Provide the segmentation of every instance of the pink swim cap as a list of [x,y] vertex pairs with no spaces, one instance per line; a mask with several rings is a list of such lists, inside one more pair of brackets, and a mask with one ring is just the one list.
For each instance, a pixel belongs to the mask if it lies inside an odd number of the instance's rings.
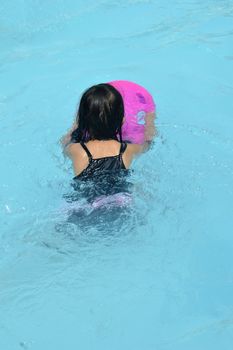
[[146,89],[139,85],[135,83],[128,81],[121,80],[117,80],[108,83],[118,90],[122,96],[124,102],[125,116],[125,120],[122,129],[122,137],[124,141],[128,141],[132,143],[140,144],[144,142],[145,121],[145,117],[147,113],[155,112],[156,107],[152,97]]

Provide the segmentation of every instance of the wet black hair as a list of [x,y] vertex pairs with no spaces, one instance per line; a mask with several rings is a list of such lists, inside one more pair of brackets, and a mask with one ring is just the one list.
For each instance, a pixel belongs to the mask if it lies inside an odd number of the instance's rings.
[[124,106],[122,96],[114,87],[109,84],[102,83],[91,87],[84,92],[81,98],[76,116],[76,120],[78,127],[72,132],[71,137],[72,142],[86,142],[90,140],[105,140],[114,139],[122,142],[122,131],[121,131],[124,115]]

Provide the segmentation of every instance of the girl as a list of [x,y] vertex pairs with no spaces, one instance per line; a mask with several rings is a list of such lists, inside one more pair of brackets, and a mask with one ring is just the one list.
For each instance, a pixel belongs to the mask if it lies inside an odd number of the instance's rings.
[[121,94],[112,85],[102,83],[91,87],[85,91],[81,98],[75,122],[69,133],[62,138],[62,142],[64,149],[64,153],[71,158],[75,175],[74,180],[92,179],[97,176],[103,175],[109,173],[116,175],[123,171],[128,170],[135,156],[148,149],[152,139],[151,135],[154,135],[154,124],[150,122],[145,124],[145,133],[146,137],[143,144],[132,144],[122,141],[122,125],[124,121],[124,106]]

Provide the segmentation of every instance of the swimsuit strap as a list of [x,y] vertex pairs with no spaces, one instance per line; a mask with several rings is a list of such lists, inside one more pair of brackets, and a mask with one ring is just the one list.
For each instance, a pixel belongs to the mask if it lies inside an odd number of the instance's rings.
[[119,150],[119,155],[122,155],[125,151],[127,147],[127,143],[126,142],[122,142],[124,143],[121,143],[120,152]]
[[90,163],[91,160],[92,162],[93,157],[92,159],[92,155],[86,145],[82,142],[80,142],[81,147],[82,146],[86,153],[88,157]]

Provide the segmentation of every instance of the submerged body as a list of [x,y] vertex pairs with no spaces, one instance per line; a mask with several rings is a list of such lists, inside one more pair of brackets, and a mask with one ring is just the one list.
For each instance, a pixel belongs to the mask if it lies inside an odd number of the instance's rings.
[[73,187],[76,193],[73,198],[78,196],[78,198],[85,198],[87,205],[82,208],[86,210],[95,209],[104,206],[110,207],[113,205],[118,207],[128,204],[130,201],[129,192],[130,194],[130,185],[127,178],[129,173],[128,168],[131,160],[130,151],[127,152],[128,145],[125,143],[120,143],[113,140],[103,142],[101,141],[91,141],[86,144],[84,143],[77,144],[71,148],[76,153],[76,157],[73,163],[74,167],[74,171],[76,175],[73,179]]
[[116,155],[100,157],[94,157],[86,144],[80,142],[80,145],[86,154],[88,161],[88,166],[73,178],[73,187],[80,192],[79,193],[83,192],[88,203],[92,203],[93,208],[96,208],[102,205],[106,202],[111,203],[113,198],[107,198],[111,195],[116,199],[118,204],[122,204],[121,197],[115,195],[121,193],[128,193],[129,189],[127,182],[128,169],[126,167],[123,159],[127,147],[127,143],[121,143],[117,154]]

